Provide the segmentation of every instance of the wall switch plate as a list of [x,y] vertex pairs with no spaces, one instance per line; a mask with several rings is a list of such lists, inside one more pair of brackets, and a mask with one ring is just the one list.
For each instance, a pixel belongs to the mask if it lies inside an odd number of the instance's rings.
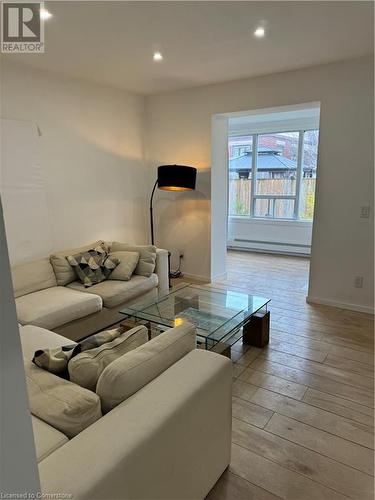
[[363,288],[363,277],[361,276],[356,276],[354,282],[354,287],[357,288]]
[[363,218],[369,218],[370,216],[370,206],[362,206],[361,209],[360,217]]

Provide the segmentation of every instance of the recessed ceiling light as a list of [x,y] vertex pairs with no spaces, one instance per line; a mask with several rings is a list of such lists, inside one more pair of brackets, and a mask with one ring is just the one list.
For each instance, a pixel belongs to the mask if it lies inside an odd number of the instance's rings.
[[163,56],[160,51],[155,51],[157,52],[154,52],[153,56],[153,60],[156,61],[161,61],[163,60]]
[[261,38],[265,36],[265,28],[263,27],[258,27],[254,32],[254,36],[258,38]]
[[40,11],[40,17],[42,20],[46,20],[52,17],[52,15],[47,9],[43,8],[41,8]]

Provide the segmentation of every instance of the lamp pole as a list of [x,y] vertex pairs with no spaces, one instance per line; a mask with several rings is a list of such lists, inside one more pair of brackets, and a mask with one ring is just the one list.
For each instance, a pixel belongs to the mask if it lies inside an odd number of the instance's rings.
[[[150,218],[151,238],[151,244],[153,245],[155,244],[154,237],[154,233],[153,212],[153,199],[156,187],[158,183],[158,180],[155,181],[151,194],[150,201],[149,209],[150,211]],[[170,271],[170,258],[171,254],[168,250],[168,278],[169,288],[171,288]]]
[[[163,190],[170,191],[194,190],[196,183],[196,175],[197,171],[196,168],[184,165],[172,164],[174,165],[162,165],[158,167],[157,179],[154,184],[151,194],[149,207],[150,215],[151,243],[155,244],[154,232],[153,209],[153,199],[156,187]],[[170,267],[170,252],[168,252],[168,265],[169,287],[171,287],[170,276],[171,278]]]
[[154,245],[154,233],[153,214],[153,200],[154,194],[158,181],[159,180],[156,180],[153,187],[150,200],[150,204],[149,208],[150,212],[150,217],[151,235],[151,244]]

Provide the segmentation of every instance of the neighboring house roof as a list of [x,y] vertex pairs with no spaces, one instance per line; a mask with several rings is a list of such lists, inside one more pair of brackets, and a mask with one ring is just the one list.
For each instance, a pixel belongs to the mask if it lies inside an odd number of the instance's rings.
[[[258,171],[285,171],[296,170],[297,166],[297,162],[279,154],[276,150],[272,150],[269,148],[263,148],[258,151],[258,156],[257,167]],[[229,170],[234,171],[241,171],[250,170],[252,165],[252,151],[238,157],[229,160]],[[304,165],[303,170],[311,170],[311,167]]]

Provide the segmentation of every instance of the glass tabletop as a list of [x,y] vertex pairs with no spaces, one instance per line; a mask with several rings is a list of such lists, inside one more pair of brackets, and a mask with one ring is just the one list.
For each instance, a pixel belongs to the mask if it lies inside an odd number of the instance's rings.
[[195,324],[199,336],[217,343],[246,323],[253,314],[267,306],[270,299],[238,292],[211,288],[207,286],[191,285],[182,285],[168,294],[151,301],[140,301],[119,311],[127,316],[136,319],[149,321],[163,326],[172,327],[182,324],[186,321]]

